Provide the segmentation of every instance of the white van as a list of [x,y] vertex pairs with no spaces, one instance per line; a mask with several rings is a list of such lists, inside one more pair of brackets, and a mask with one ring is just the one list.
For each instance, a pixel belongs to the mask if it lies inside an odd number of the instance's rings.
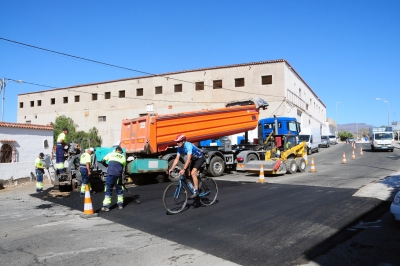
[[321,137],[320,130],[317,128],[302,128],[299,136],[299,140],[300,142],[305,141],[307,144],[307,154],[310,155],[314,152],[319,152],[319,148],[322,143],[321,141]]
[[335,135],[329,135],[329,138],[330,144],[334,144],[334,145],[338,144],[338,143],[337,139]]

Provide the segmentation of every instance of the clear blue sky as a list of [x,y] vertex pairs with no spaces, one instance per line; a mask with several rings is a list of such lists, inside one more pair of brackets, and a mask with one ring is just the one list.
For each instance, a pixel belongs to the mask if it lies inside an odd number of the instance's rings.
[[[91,0],[79,1],[17,1],[0,0],[1,5],[0,28],[0,37],[76,56],[155,74],[199,68],[278,59],[286,59],[316,93],[327,107],[327,116],[335,119],[337,110],[338,124],[359,122],[377,126],[386,125],[388,120],[388,104],[375,98],[382,98],[389,101],[390,121],[400,121],[400,1],[396,0],[378,1],[224,1],[95,1]],[[0,40],[0,78],[7,78],[56,87],[62,87],[139,76],[144,74],[109,67],[46,52]],[[8,82],[6,87],[4,121],[17,122],[17,94],[49,89],[44,87]]]

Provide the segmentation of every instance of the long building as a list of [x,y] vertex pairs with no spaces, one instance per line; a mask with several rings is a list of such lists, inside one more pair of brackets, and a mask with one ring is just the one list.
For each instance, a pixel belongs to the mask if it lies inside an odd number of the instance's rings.
[[[86,131],[94,127],[98,129],[105,147],[119,143],[121,123],[123,119],[135,118],[145,113],[167,114],[206,109],[222,108],[227,102],[252,98],[262,98],[269,103],[269,109],[260,112],[260,118],[272,117],[274,115],[296,117],[303,127],[315,127],[320,128],[322,134],[330,134],[327,126],[326,107],[323,102],[292,66],[285,59],[212,67],[115,80],[21,94],[18,95],[18,123],[27,123],[47,125],[61,115],[69,116],[79,126],[79,130]],[[257,138],[257,129],[249,133],[250,138]],[[232,142],[235,143],[237,138],[232,136]]]

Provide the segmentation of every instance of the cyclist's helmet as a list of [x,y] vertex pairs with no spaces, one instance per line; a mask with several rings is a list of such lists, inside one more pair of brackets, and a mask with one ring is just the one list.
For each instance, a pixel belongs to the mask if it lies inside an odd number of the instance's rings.
[[176,136],[175,140],[176,142],[185,141],[186,140],[186,136],[184,134],[180,134]]

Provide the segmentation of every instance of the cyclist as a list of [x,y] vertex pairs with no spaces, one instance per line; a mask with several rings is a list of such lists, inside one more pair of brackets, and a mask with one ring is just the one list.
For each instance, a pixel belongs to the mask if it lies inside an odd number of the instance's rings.
[[184,175],[186,171],[189,167],[192,161],[193,163],[193,167],[190,173],[193,180],[194,189],[194,193],[191,198],[194,198],[198,196],[198,180],[197,175],[198,171],[202,165],[206,161],[203,153],[201,150],[191,143],[186,141],[186,136],[180,133],[175,139],[178,146],[177,155],[169,171],[169,175],[178,163],[181,156],[188,156],[182,169],[180,170],[179,174]]

